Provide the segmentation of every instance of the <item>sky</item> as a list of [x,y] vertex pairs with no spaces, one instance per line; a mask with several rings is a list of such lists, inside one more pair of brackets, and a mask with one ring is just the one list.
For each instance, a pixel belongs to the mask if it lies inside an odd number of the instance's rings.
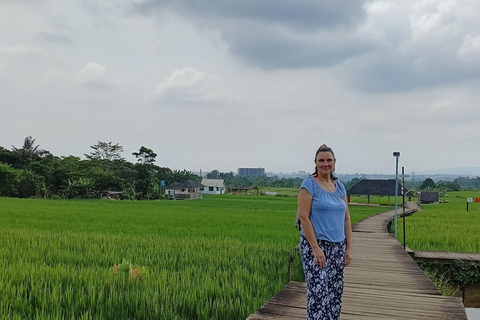
[[335,151],[337,173],[395,173],[394,151],[400,152],[399,165],[405,167],[406,172],[480,166],[480,0],[411,0],[407,1],[315,0],[211,0],[207,1],[189,0],[0,0],[0,147],[21,147],[25,137],[32,136],[40,147],[58,156],[74,155],[83,158],[98,141],[117,143],[124,148],[123,157],[134,163],[133,153],[143,145],[157,153],[157,165],[177,170],[236,172],[238,167],[263,167],[269,172],[313,171],[315,150],[324,143]]

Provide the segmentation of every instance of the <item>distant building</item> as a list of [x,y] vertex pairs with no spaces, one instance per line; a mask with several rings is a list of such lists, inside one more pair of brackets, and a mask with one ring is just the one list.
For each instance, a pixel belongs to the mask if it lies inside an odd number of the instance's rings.
[[183,182],[173,183],[165,186],[165,193],[169,199],[178,200],[193,199],[197,199],[202,198],[202,194],[199,189],[206,187],[202,184],[191,180],[181,181]]
[[209,179],[203,178],[201,184],[205,186],[202,188],[200,188],[200,192],[204,194],[225,194],[225,187],[224,180],[222,179]]
[[265,175],[265,168],[238,168],[238,175],[242,177],[252,177],[261,176]]
[[419,198],[420,204],[427,204],[438,203],[439,201],[439,197],[438,192],[425,191],[421,191],[420,193],[420,197]]
[[401,187],[402,186],[398,185],[397,192],[395,192],[396,180],[388,180],[376,179],[378,180],[363,179],[353,186],[347,190],[347,196],[350,203],[350,195],[363,195],[367,196],[367,204],[370,204],[370,196],[388,196],[388,205],[390,205],[390,196],[401,196]]
[[[347,191],[347,195],[359,195],[374,196],[372,195],[379,196],[395,196],[395,192],[396,180],[384,180],[378,179],[374,180],[368,179],[363,179],[353,186]],[[401,188],[402,187],[398,186],[397,195],[401,195]]]

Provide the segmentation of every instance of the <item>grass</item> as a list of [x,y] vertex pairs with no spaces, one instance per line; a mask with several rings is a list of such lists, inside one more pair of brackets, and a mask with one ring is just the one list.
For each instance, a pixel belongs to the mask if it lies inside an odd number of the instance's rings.
[[[406,218],[406,245],[413,250],[428,251],[441,251],[464,252],[480,253],[480,234],[479,230],[480,222],[480,204],[476,203],[471,203],[469,212],[466,211],[466,201],[467,197],[477,198],[480,197],[480,192],[459,191],[461,192],[450,192],[445,197],[445,203],[422,205],[421,210]],[[399,230],[403,230],[403,219],[397,221]],[[399,232],[399,241],[403,244],[403,234]]]
[[[203,200],[183,201],[148,201],[52,200],[0,198],[0,297],[0,319],[244,319],[254,312],[287,283],[287,258],[298,242],[298,232],[293,228],[297,199],[293,197],[237,196],[205,196]],[[355,207],[350,209],[353,222],[379,212],[377,207]],[[298,255],[292,265],[292,280],[303,281],[303,272]]]

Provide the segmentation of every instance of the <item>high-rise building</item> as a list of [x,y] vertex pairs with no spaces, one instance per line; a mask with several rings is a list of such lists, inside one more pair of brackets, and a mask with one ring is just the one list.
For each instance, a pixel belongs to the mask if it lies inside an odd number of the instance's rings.
[[247,176],[260,176],[265,175],[265,168],[238,168],[238,175],[242,177]]

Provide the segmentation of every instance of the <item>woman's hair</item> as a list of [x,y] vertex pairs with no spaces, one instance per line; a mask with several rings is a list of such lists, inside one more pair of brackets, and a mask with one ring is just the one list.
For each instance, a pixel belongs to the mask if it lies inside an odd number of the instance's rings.
[[[314,160],[316,164],[316,159],[319,153],[322,152],[330,152],[335,160],[335,156],[333,150],[325,144],[322,144],[317,151],[316,151]],[[330,177],[332,181],[337,179],[338,178],[334,176],[333,173],[335,171],[335,167],[334,166],[332,173],[331,171]],[[311,175],[315,176],[318,176],[318,169],[316,165],[315,168],[315,172]]]

